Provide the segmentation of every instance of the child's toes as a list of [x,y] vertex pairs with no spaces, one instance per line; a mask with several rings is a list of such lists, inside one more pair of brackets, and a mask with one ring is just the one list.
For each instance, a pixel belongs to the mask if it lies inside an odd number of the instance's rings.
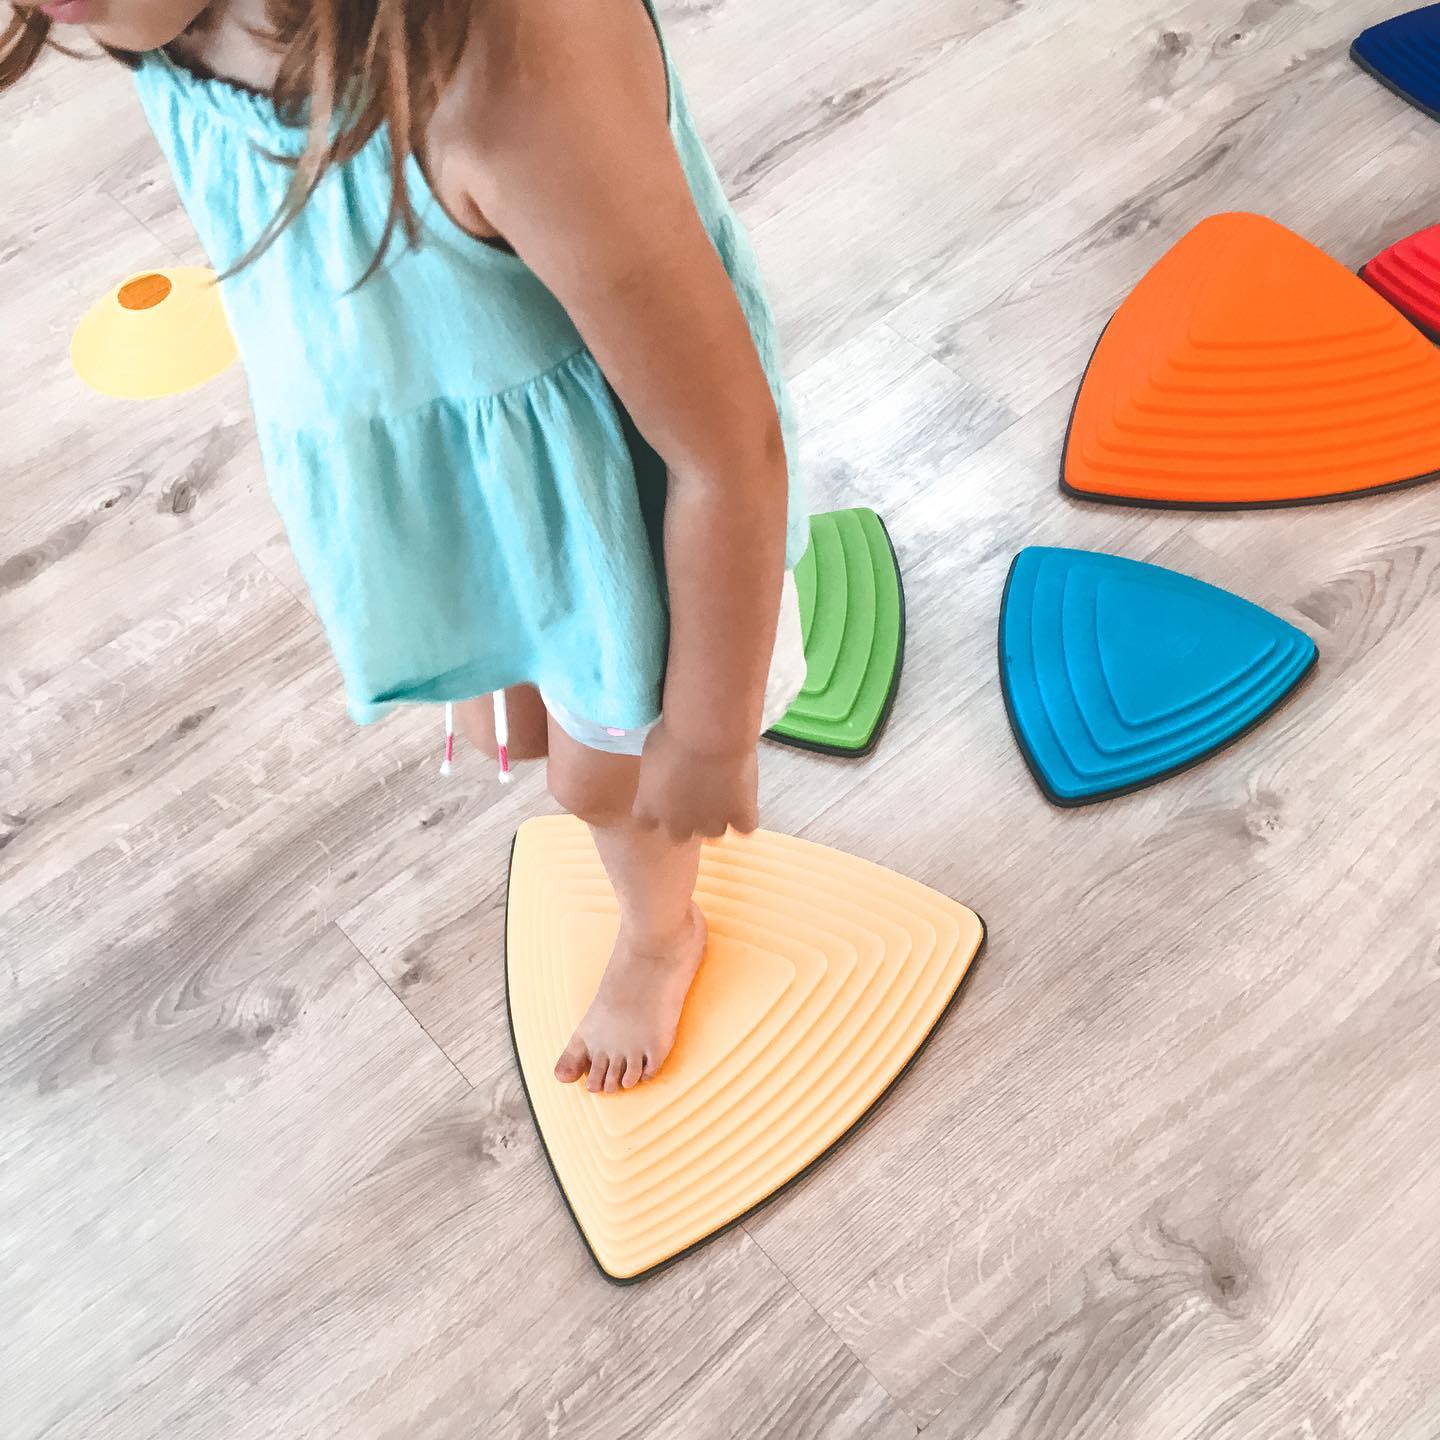
[[593,1093],[598,1093],[604,1089],[609,1068],[609,1057],[604,1054],[596,1054],[591,1056],[587,1084],[587,1089]]
[[623,1087],[627,1089],[632,1088],[640,1082],[644,1075],[644,1054],[637,1053],[629,1056],[625,1066],[624,1073],[621,1083]]
[[582,1038],[577,1033],[571,1039],[555,1067],[555,1077],[562,1083],[572,1083],[580,1079],[589,1067],[590,1059],[587,1046]]

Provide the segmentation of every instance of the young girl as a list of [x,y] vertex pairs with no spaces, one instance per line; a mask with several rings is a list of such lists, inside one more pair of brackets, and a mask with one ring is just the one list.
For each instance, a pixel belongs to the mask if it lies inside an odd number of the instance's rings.
[[798,694],[805,673],[792,571],[806,544],[804,508],[788,462],[790,426],[772,326],[749,244],[724,198],[660,43],[647,0],[61,0],[17,10],[0,46],[0,88],[37,61],[55,24],[80,26],[134,72],[139,95],[214,265],[246,364],[269,483],[337,658],[353,718],[365,724],[402,702],[455,702],[465,734],[495,752],[492,714],[509,713],[510,756],[546,757],[551,793],[590,826],[622,911],[619,938],[596,997],[555,1067],[557,1079],[611,1092],[652,1077],[665,1062],[706,935],[693,899],[700,840],[757,825],[757,739]]

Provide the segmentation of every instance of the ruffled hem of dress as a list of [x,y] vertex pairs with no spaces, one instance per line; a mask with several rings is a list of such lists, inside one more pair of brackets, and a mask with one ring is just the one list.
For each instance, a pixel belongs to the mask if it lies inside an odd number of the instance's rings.
[[[457,704],[486,697],[501,689],[507,690],[528,685],[538,689],[572,714],[583,715],[578,702],[567,699],[564,678],[547,680],[527,674],[499,683],[467,678],[467,671],[463,669],[419,687],[418,691],[382,700],[364,701],[347,694],[345,705],[350,719],[357,725],[366,726],[380,722],[399,710],[412,706],[427,706],[437,709],[447,704]],[[627,732],[648,729],[658,722],[660,714],[657,708],[629,725],[613,727]]]

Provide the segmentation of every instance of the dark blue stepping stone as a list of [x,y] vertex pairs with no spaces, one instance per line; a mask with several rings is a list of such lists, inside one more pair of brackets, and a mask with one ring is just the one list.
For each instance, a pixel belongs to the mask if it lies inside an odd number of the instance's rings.
[[1440,120],[1440,3],[1406,13],[1367,29],[1354,42],[1350,53],[1355,62],[1395,93],[1431,117]]

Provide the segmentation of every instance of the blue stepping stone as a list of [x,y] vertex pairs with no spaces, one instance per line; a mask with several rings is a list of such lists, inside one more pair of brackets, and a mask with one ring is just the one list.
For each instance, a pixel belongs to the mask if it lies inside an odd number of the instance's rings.
[[1430,5],[1378,24],[1363,32],[1352,45],[1351,54],[1355,62],[1396,94],[1433,118],[1440,119],[1440,5]]
[[1001,609],[999,647],[1002,685],[1010,720],[1025,759],[1048,799],[1061,806],[1081,805],[1138,789],[1189,767],[1239,738],[1280,703],[1317,662],[1317,649],[1310,637],[1271,613],[1231,593],[1163,568],[1102,553],[1035,547],[1020,551],[1010,568]]

